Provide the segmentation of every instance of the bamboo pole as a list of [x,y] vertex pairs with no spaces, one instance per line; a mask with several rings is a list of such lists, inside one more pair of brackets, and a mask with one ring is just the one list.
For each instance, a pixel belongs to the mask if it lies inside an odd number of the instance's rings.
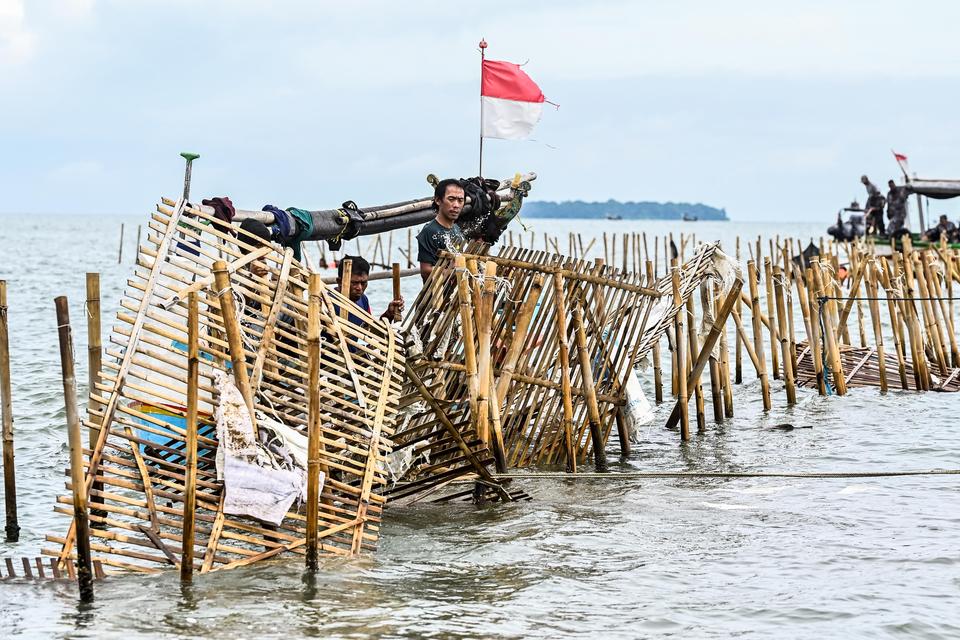
[[827,295],[829,290],[824,282],[821,264],[815,258],[812,262],[814,276],[819,302],[817,313],[817,317],[811,318],[811,322],[818,322],[818,317],[823,323],[823,335],[825,340],[827,357],[833,377],[833,387],[838,395],[846,395],[846,386],[844,372],[838,344],[838,335],[835,323],[835,316],[831,297]]
[[[748,278],[750,293],[752,317],[753,337],[754,344],[753,348],[757,358],[758,370],[758,375],[760,379],[764,410],[769,411],[772,406],[770,396],[770,385],[767,377],[765,357],[763,347],[762,325],[760,319],[760,305],[758,292],[757,269],[753,260],[747,262],[748,270]],[[758,241],[758,250],[760,245]]]
[[188,298],[188,343],[186,437],[185,479],[180,570],[181,581],[188,582],[192,580],[193,571],[196,506],[197,462],[199,379],[199,297],[197,292],[190,292]]
[[119,246],[118,255],[118,264],[122,263],[123,246],[124,234],[124,223],[121,223],[121,229]]
[[247,367],[244,348],[235,307],[232,288],[226,262],[218,259],[213,264],[213,270],[221,314],[227,337],[234,378],[237,387],[244,399],[250,414],[254,437],[257,433],[257,425],[253,392],[250,383]]
[[[721,330],[719,341],[720,341],[720,369],[722,385],[724,408],[724,417],[729,418],[734,417],[733,392],[730,375],[729,352],[726,325]],[[715,298],[719,297],[719,285],[714,284]]]
[[[958,348],[957,340],[952,320],[952,315],[948,307],[943,298],[943,290],[941,287],[939,278],[933,267],[932,263],[928,262],[926,266],[928,285],[932,293],[933,297],[937,298],[935,306],[939,308],[939,314],[943,322],[949,343],[951,352],[950,361],[951,366],[957,367],[960,360],[960,352]],[[950,296],[949,289],[949,274],[946,274],[946,279],[948,291],[948,297]]]
[[553,273],[553,280],[555,304],[557,338],[559,350],[563,412],[563,424],[564,438],[567,460],[567,470],[572,473],[577,473],[577,458],[573,440],[572,429],[573,414],[569,357],[569,346],[567,336],[566,307],[564,288],[564,279],[562,273]]
[[[686,394],[687,386],[700,374],[710,358],[713,348],[724,332],[728,317],[734,312],[739,300],[739,293],[743,284],[742,280],[734,280],[733,286],[723,302],[706,337],[688,376],[681,377],[680,384],[680,396],[666,423],[666,428],[672,428],[680,421],[682,434],[684,430],[683,425],[688,418],[686,406]],[[674,296],[675,302],[679,297],[679,275],[674,280]],[[678,312],[674,320],[675,326],[678,321],[681,325],[680,331],[682,334],[682,319],[678,320],[683,314]],[[742,329],[738,317],[734,316],[738,326]],[[753,354],[746,342],[748,354]],[[682,342],[678,341],[677,346],[682,349]],[[755,365],[759,363],[754,360]]]
[[[352,276],[352,260],[346,259],[341,262],[343,268],[339,283],[339,292],[349,300],[350,292]],[[349,316],[349,306],[345,305],[341,305],[340,312],[341,319],[347,320]]]
[[677,405],[679,409],[680,432],[681,440],[686,441],[690,440],[689,427],[689,415],[687,381],[684,364],[683,316],[682,309],[683,301],[680,291],[680,280],[679,269],[674,259],[671,268],[671,277],[674,305],[682,310],[675,314],[673,323],[675,336],[674,347],[674,370],[678,372],[677,379]]
[[320,441],[322,436],[320,396],[320,317],[322,284],[319,275],[311,274],[309,278],[309,290],[307,335],[308,353],[308,456],[307,481],[306,530],[306,552],[305,565],[308,572],[316,572],[318,568],[318,529],[320,486]]
[[[99,273],[86,273],[86,305],[88,356],[88,413],[99,412],[104,407],[95,398],[97,391],[97,384],[100,380],[100,375],[102,360],[100,277]],[[94,505],[103,502],[98,495],[102,487],[101,483],[94,481],[90,498],[91,507],[93,515],[106,515],[99,512]],[[99,434],[97,430],[90,428],[88,432],[89,447],[91,451],[95,448]]]
[[795,364],[792,357],[789,340],[787,334],[787,323],[783,276],[780,267],[776,265],[771,272],[774,286],[778,332],[778,337],[780,344],[784,373],[784,379],[788,405],[796,405],[795,370]]
[[[711,404],[714,416],[714,421],[719,424],[723,422],[724,416],[724,409],[722,395],[722,386],[720,372],[720,366],[718,358],[714,357],[711,349],[709,362],[709,366],[711,393]],[[709,323],[712,327],[714,320],[714,312],[713,303],[710,297],[708,289],[708,284],[704,283],[700,285],[701,305],[705,324]]]
[[[898,311],[898,306],[891,296],[893,291],[890,278],[886,269],[878,268],[877,273],[878,279],[884,288],[890,317],[895,349],[898,365],[898,374],[903,391],[910,389],[906,373],[905,350],[905,341],[902,315]],[[881,262],[878,266],[883,267],[885,263]]]
[[606,472],[607,466],[604,445],[601,433],[601,422],[590,356],[588,352],[581,308],[578,304],[573,309],[572,313],[584,395],[587,405],[589,426],[596,470],[600,472]]
[[12,408],[12,386],[10,364],[7,288],[6,281],[0,279],[0,406],[2,406],[2,427],[5,506],[5,536],[7,542],[18,542],[20,528],[18,520],[18,513],[16,493],[14,423]]
[[[478,426],[477,433],[486,444],[491,444],[489,417],[489,406],[491,355],[491,340],[493,301],[495,290],[497,264],[491,261],[485,261],[482,290],[479,302],[478,347],[478,362],[477,366],[478,384]],[[502,450],[497,453],[494,445],[495,454],[505,468],[505,458]]]
[[[80,420],[77,406],[74,364],[74,353],[67,298],[62,296],[55,298],[60,351],[62,378],[70,455],[70,473],[73,496],[74,516],[76,527],[77,573],[81,601],[88,603],[93,601],[93,579],[90,550],[90,534],[87,507],[87,494],[84,476],[83,449]],[[68,556],[65,562],[71,562]]]
[[881,393],[886,393],[888,389],[886,369],[886,362],[881,325],[876,277],[873,258],[866,260],[865,271],[865,278],[869,309],[877,353]]
[[[655,401],[657,405],[663,403],[663,387],[661,361],[661,349],[660,338],[653,344],[652,354],[654,377],[654,381]],[[650,283],[655,282],[655,276],[653,263],[649,260],[646,260],[646,268],[647,278]]]
[[512,333],[510,346],[502,365],[496,387],[496,400],[498,407],[503,407],[509,387],[514,375],[516,366],[523,351],[524,344],[528,333],[532,317],[541,296],[545,276],[539,273],[534,275],[528,294],[518,313],[514,329]]
[[[739,334],[735,334],[735,376],[734,378],[735,384],[742,384],[742,354],[743,346],[739,338]],[[740,264],[741,258],[740,237],[736,236],[735,251],[736,261]],[[733,311],[735,318],[741,318],[742,303],[739,300]]]
[[687,329],[688,352],[690,356],[687,360],[687,370],[682,375],[690,375],[688,382],[688,387],[693,386],[694,394],[697,428],[697,433],[706,433],[706,424],[704,406],[704,393],[700,373],[692,374],[692,361],[695,354],[700,354],[695,319],[695,311],[694,296],[690,295],[685,302],[688,316]]
[[469,404],[471,420],[477,425],[479,409],[478,404],[479,382],[477,378],[477,358],[474,328],[474,314],[471,298],[471,288],[468,281],[465,257],[459,253],[455,258],[455,264],[462,335],[467,382],[469,393]]
[[775,380],[780,378],[780,366],[778,350],[780,340],[778,326],[775,320],[775,298],[773,290],[771,257],[766,257],[763,262],[766,296],[767,316],[770,321],[768,325],[771,351],[772,373]]

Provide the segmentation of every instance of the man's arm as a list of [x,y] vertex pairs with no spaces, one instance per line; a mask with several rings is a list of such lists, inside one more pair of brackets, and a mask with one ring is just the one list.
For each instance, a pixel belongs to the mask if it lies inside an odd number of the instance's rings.
[[424,282],[428,279],[433,269],[433,264],[426,262],[420,262],[419,264],[421,277]]

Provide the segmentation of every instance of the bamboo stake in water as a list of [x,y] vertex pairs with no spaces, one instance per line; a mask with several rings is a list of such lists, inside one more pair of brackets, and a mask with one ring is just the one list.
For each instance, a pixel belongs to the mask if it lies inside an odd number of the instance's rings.
[[306,557],[305,562],[307,571],[314,572],[318,570],[318,540],[320,456],[321,424],[320,395],[320,315],[322,283],[318,274],[311,274],[309,280],[308,318],[307,326],[308,372],[308,451],[306,525]]
[[10,364],[7,289],[7,282],[0,279],[0,405],[2,405],[2,419],[3,461],[5,496],[5,533],[7,542],[18,542],[20,528],[18,521],[18,514],[16,494],[15,463],[15,454],[12,405],[12,386]]
[[469,404],[471,420],[477,425],[479,408],[478,407],[478,398],[479,388],[477,374],[476,345],[474,335],[474,313],[472,308],[471,291],[466,273],[466,261],[461,253],[455,256],[455,265],[458,289],[459,308],[462,330],[462,337],[464,352],[464,362],[469,394]]
[[[735,369],[734,380],[735,384],[742,384],[742,354],[743,346],[739,338],[739,335],[735,333]],[[735,255],[738,263],[741,261],[740,238],[741,237],[737,236],[735,245],[736,249]],[[733,312],[736,318],[740,318],[742,305],[738,300]]]
[[888,389],[884,345],[881,327],[877,285],[873,259],[867,260],[865,271],[866,289],[868,298],[870,298],[868,306],[875,340],[878,360],[881,393],[886,393]]
[[122,263],[123,244],[124,236],[124,223],[121,223],[121,228],[119,248],[118,255],[118,264]]
[[[100,374],[102,359],[101,316],[100,285],[100,278],[99,273],[86,273],[86,303],[88,358],[88,411],[91,415],[95,412],[101,411],[103,406],[92,397],[97,393],[97,384],[100,380]],[[89,447],[91,451],[95,448],[100,431],[90,428],[88,432]],[[93,506],[102,501],[99,497],[92,495],[90,499],[92,511],[96,515],[107,515]],[[92,489],[94,493],[99,492],[102,488],[102,483],[94,482]]]
[[[654,381],[655,401],[657,405],[663,403],[663,387],[661,363],[661,347],[659,338],[653,345],[652,353],[654,377]],[[652,287],[655,282],[655,277],[653,264],[650,260],[646,260],[646,268],[647,278]]]
[[[724,408],[724,417],[729,418],[734,417],[733,393],[730,375],[729,353],[726,326],[726,317],[724,320],[723,325],[719,340],[720,346],[720,370],[722,385]],[[715,285],[715,298],[718,298],[719,292],[719,285]],[[739,304],[739,296],[736,303]]]
[[588,411],[588,419],[596,470],[602,472],[607,471],[607,466],[603,440],[601,433],[601,423],[594,380],[594,376],[588,352],[581,308],[578,304],[573,310],[573,319],[584,394]]
[[193,574],[196,498],[197,460],[199,381],[199,298],[197,292],[190,292],[188,298],[188,342],[186,437],[185,481],[180,572],[181,581],[190,582]]
[[779,379],[780,371],[780,366],[778,350],[779,346],[779,333],[777,324],[775,320],[775,304],[773,288],[771,258],[764,258],[764,276],[766,295],[767,316],[769,321],[768,326],[770,341],[773,379]]
[[[478,384],[478,434],[485,443],[491,443],[489,419],[489,406],[491,355],[491,340],[493,301],[495,289],[497,264],[489,259],[484,265],[484,273],[482,291],[479,302],[480,308],[480,321],[478,325],[478,362],[477,366]],[[495,456],[500,458],[501,463],[505,468],[505,458],[503,450],[498,452],[494,446]]]
[[[784,280],[780,266],[772,267],[771,273],[775,295],[775,301],[778,335],[783,365],[785,386],[788,406],[796,404],[795,371],[795,363],[793,362],[788,334],[785,299],[784,294]],[[771,321],[774,316],[771,314]]]
[[[713,356],[712,349],[709,361],[709,367],[711,391],[711,404],[713,411],[715,422],[719,424],[723,422],[724,416],[724,410],[722,396],[722,387],[719,360]],[[714,319],[714,311],[713,304],[710,298],[708,284],[705,283],[700,286],[701,305],[705,325],[709,323],[712,328]]]
[[770,387],[766,369],[765,355],[763,349],[762,327],[760,317],[760,305],[758,292],[757,269],[753,260],[747,262],[751,304],[754,347],[758,365],[758,375],[760,379],[764,410],[769,411],[772,407],[770,396]]
[[62,378],[70,455],[70,473],[73,497],[75,528],[76,526],[77,573],[81,602],[93,602],[93,579],[90,550],[90,535],[87,506],[87,496],[83,466],[83,446],[76,394],[76,381],[74,367],[74,353],[67,298],[62,296],[55,298],[60,351]]
[[679,409],[680,433],[682,441],[688,441],[690,437],[689,430],[689,414],[686,372],[684,364],[683,315],[682,307],[683,301],[680,291],[680,278],[676,260],[673,260],[671,270],[672,286],[674,305],[680,309],[674,318],[674,359],[675,363],[674,370],[678,372],[677,379],[677,402]]
[[572,473],[577,473],[577,456],[574,447],[572,431],[573,412],[569,360],[569,346],[567,338],[566,310],[563,275],[559,272],[554,272],[553,280],[559,353],[563,410],[563,422],[564,438],[567,461],[567,470]]
[[695,319],[695,309],[694,298],[691,294],[686,301],[688,319],[687,328],[688,352],[690,356],[687,360],[687,369],[682,375],[691,375],[688,386],[692,385],[694,392],[697,427],[698,433],[704,433],[706,429],[704,406],[704,394],[700,376],[700,372],[692,373],[692,362],[696,354],[700,354]]

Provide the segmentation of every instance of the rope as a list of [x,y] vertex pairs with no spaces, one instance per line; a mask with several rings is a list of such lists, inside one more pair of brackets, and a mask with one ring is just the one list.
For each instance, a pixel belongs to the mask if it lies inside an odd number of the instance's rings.
[[822,479],[867,478],[921,476],[960,475],[960,469],[931,469],[929,470],[838,472],[615,472],[603,473],[595,472],[573,473],[548,472],[534,473],[514,473],[494,474],[495,479],[588,479],[611,478],[625,479],[640,478],[789,478]]

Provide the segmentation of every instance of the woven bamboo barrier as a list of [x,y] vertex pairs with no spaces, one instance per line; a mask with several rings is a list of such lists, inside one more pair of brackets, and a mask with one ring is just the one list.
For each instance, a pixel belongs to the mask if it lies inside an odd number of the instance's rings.
[[[497,255],[485,255],[483,247],[470,247],[464,255],[442,257],[415,302],[402,330],[408,341],[408,366],[418,385],[407,385],[401,406],[410,411],[395,435],[395,457],[405,452],[408,468],[400,473],[390,495],[406,496],[434,490],[503,456],[504,467],[565,464],[569,472],[590,460],[602,469],[607,442],[620,423],[618,413],[625,401],[624,386],[632,367],[657,345],[678,312],[711,273],[716,245],[702,245],[691,261],[677,269],[680,303],[673,301],[671,276],[660,279],[538,250],[507,246]],[[424,397],[423,389],[430,390],[430,405],[417,407]],[[482,385],[485,367],[492,384]]]
[[[214,456],[218,443],[212,416],[219,399],[212,382],[216,370],[232,377],[254,411],[254,423],[271,419],[306,434],[308,423],[308,307],[306,275],[289,250],[285,253],[182,202],[163,201],[152,216],[105,353],[85,425],[97,435],[92,447],[84,450],[84,482],[96,509],[90,514],[93,559],[107,570],[155,571],[181,566],[185,498],[195,504],[187,537],[195,542],[182,552],[193,558],[200,573],[238,567],[271,557],[304,553],[307,527],[305,504],[292,509],[277,527],[253,518],[224,514],[224,484],[218,480]],[[383,461],[389,450],[403,382],[404,357],[391,328],[350,303],[343,295],[321,285],[319,296],[319,417],[319,468],[327,471],[316,507],[316,535],[320,554],[347,556],[375,549],[387,483]],[[76,554],[76,530],[73,518],[65,533],[46,536],[55,546],[43,550],[67,568]],[[176,422],[188,419],[188,404],[197,408],[196,455],[188,455],[188,430]],[[199,358],[189,352],[188,324],[198,331]],[[72,515],[70,496],[60,496],[54,510]],[[348,308],[364,325],[341,320],[337,308]],[[197,302],[188,322],[188,299]]]

